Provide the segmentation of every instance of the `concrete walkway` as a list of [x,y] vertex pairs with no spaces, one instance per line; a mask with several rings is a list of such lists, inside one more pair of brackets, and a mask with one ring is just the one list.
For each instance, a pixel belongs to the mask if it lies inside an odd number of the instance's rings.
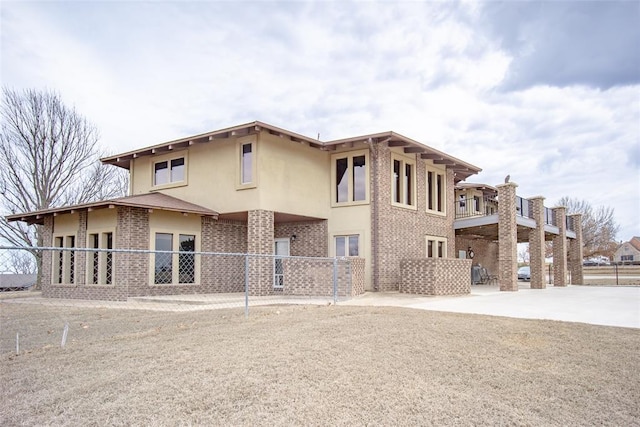
[[397,306],[418,309],[533,319],[543,319],[576,322],[599,325],[640,328],[640,287],[575,286],[561,287],[550,287],[541,290],[529,288],[529,284],[521,284],[518,292],[501,292],[496,286],[473,286],[471,295],[448,297],[424,297],[393,292],[389,293],[366,293],[349,301],[338,303],[340,305]]

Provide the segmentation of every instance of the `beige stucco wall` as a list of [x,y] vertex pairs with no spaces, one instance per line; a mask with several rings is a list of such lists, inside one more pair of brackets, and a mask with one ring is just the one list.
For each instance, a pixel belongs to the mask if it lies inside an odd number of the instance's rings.
[[[132,162],[132,194],[144,194],[155,190],[204,206],[222,213],[244,212],[261,209],[327,219],[329,209],[328,205],[330,186],[329,154],[304,144],[264,132],[257,135],[217,140],[213,142],[193,145],[187,149],[155,156],[140,157]],[[186,175],[183,184],[153,187],[153,163],[183,156],[186,162]],[[245,188],[239,185],[238,171],[240,167],[239,144],[256,141],[254,159],[257,163],[255,180],[256,185]]]
[[61,214],[55,217],[54,219],[53,236],[55,237],[63,235],[67,236],[74,235],[74,237],[77,233],[79,225],[79,217],[78,213],[70,213],[66,214]]
[[114,231],[116,227],[117,223],[117,209],[99,209],[88,212],[87,227],[88,233],[99,231]]

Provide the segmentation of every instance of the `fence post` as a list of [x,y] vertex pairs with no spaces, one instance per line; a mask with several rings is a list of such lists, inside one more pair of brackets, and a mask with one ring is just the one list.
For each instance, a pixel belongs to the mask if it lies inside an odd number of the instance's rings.
[[248,318],[249,302],[249,254],[245,255],[245,318]]
[[333,268],[333,301],[335,305],[337,303],[338,295],[338,261],[337,256],[335,259],[334,257]]

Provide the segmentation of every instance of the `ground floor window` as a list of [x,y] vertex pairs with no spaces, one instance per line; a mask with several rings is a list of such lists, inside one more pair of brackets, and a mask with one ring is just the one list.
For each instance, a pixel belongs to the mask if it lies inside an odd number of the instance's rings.
[[[159,233],[155,233],[155,240],[154,283],[159,284],[182,283],[195,283],[196,260],[195,255],[196,236],[187,234]],[[177,269],[173,267],[177,265]]]
[[89,279],[89,283],[94,284],[105,284],[109,285],[113,283],[113,252],[109,251],[113,248],[113,232],[104,232],[100,233],[93,233],[89,234],[89,238],[88,247],[96,250],[92,252],[88,258],[90,265],[88,269]]
[[432,236],[426,236],[426,256],[429,258],[447,258],[447,239],[442,237]]
[[354,257],[359,256],[359,235],[345,235],[343,236],[335,236],[335,253],[336,257],[341,257],[352,256]]
[[54,283],[63,284],[75,284],[75,251],[68,249],[76,247],[74,234],[68,236],[58,236],[54,238],[54,243],[55,247],[60,248],[54,255],[53,275]]

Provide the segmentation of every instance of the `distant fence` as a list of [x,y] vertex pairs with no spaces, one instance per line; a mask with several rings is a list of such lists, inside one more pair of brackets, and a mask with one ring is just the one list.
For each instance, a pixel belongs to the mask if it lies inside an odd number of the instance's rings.
[[[34,307],[92,309],[146,310],[156,312],[182,312],[227,309],[249,317],[250,307],[286,304],[332,304],[364,292],[364,258],[332,258],[247,254],[198,252],[186,245],[182,251],[153,251],[56,247],[29,248],[0,246],[0,272],[12,272],[0,275],[0,307],[3,315],[25,317],[20,319],[3,318],[3,330],[0,339],[0,351],[5,352],[7,341],[13,342],[20,329],[31,325]],[[18,270],[20,266],[35,266],[36,255],[42,259],[42,268],[30,285],[15,287],[14,281],[27,277]],[[64,309],[53,320],[56,325],[42,325],[49,330],[59,329],[68,322]],[[15,325],[15,331],[7,330],[6,325]],[[30,275],[36,271],[23,271]]]

